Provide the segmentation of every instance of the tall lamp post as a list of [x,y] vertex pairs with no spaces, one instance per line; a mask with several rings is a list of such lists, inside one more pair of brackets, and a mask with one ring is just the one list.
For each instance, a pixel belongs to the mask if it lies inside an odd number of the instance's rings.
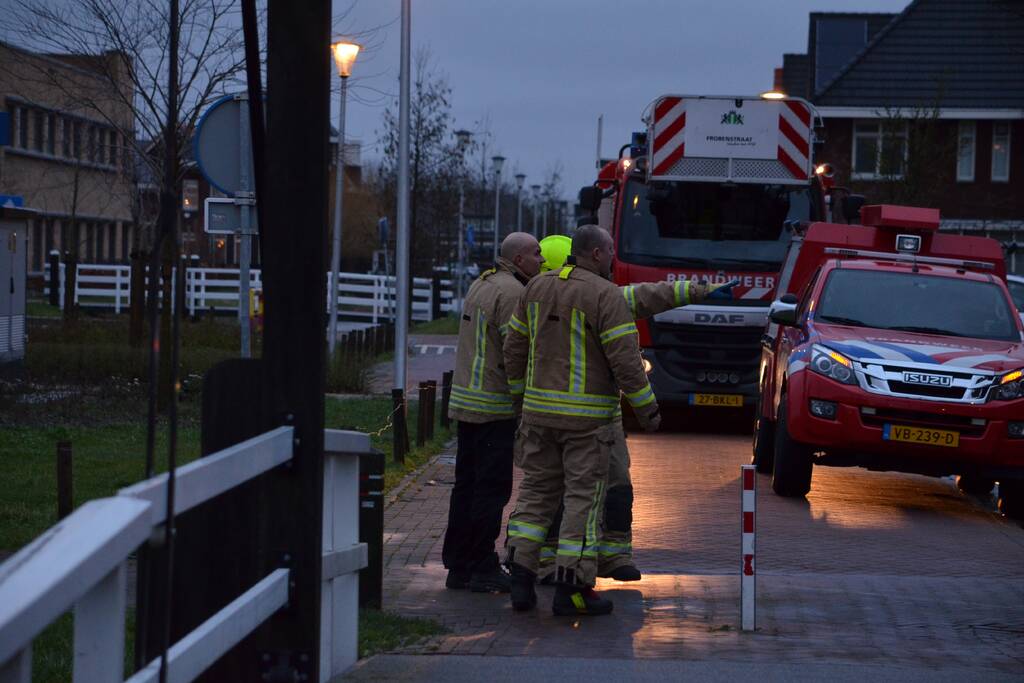
[[522,232],[522,192],[526,176],[524,174],[520,173],[515,175],[515,177],[517,188],[517,231]]
[[335,202],[333,226],[333,245],[331,261],[329,335],[328,339],[329,357],[333,359],[337,338],[337,319],[338,285],[342,239],[342,213],[344,170],[345,115],[348,78],[361,46],[355,43],[344,41],[339,41],[331,45],[332,53],[341,83],[339,103],[338,134],[336,153],[336,163]]
[[459,308],[461,311],[463,295],[464,264],[465,260],[464,249],[464,217],[465,183],[464,155],[472,139],[472,132],[462,129],[455,132],[457,143],[457,150],[459,154],[460,171],[459,190],[458,237],[457,242],[458,246],[456,274],[454,278],[456,282],[456,295]]
[[538,216],[537,212],[540,194],[541,185],[537,184],[531,185],[532,199],[533,236],[538,239]]
[[501,156],[494,156],[492,159],[495,178],[495,200],[494,233],[493,259],[496,264],[499,256],[500,228],[500,203],[501,171],[505,158]]

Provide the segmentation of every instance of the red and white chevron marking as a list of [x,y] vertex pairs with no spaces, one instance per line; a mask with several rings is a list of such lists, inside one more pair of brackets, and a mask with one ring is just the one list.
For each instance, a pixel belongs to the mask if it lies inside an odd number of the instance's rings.
[[779,125],[778,159],[794,178],[805,179],[809,177],[811,114],[807,107],[801,102],[785,100],[780,108]]
[[[656,176],[667,174],[676,162],[685,156],[686,102],[682,97],[664,97],[657,101],[653,115],[651,161],[652,174]],[[780,103],[779,111],[777,159],[793,178],[804,180],[809,177],[811,112],[802,102],[785,100]]]
[[686,116],[685,101],[679,97],[663,97],[656,104],[653,117],[652,132],[653,137],[651,166],[654,175],[660,175],[666,173],[677,161],[683,157],[685,149],[685,124]]
[[741,527],[741,613],[742,631],[755,631],[755,516],[756,508],[755,465],[742,465],[741,470],[741,514],[742,518]]

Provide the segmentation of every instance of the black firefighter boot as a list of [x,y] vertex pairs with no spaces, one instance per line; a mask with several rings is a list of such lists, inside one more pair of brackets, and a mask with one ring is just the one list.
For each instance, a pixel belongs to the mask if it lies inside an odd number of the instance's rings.
[[525,611],[535,608],[537,601],[537,597],[535,587],[536,577],[535,573],[516,563],[510,558],[506,563],[510,576],[510,595],[512,607],[516,611]]
[[499,564],[497,556],[492,553],[488,558],[478,564],[472,572],[468,584],[469,589],[473,592],[506,593],[510,591],[511,581],[509,574],[505,572]]
[[560,566],[556,571],[556,590],[552,605],[552,611],[557,616],[602,615],[610,614],[613,609],[613,604],[610,600],[603,598],[590,586],[586,586],[576,582],[576,578],[573,570],[564,570]]

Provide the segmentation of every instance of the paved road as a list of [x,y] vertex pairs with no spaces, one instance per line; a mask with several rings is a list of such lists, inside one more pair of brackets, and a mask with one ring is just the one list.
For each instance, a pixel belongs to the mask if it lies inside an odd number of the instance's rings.
[[[636,493],[634,546],[645,580],[635,584],[600,583],[616,604],[613,616],[578,621],[550,616],[550,589],[540,589],[541,609],[528,614],[513,614],[505,598],[444,590],[439,555],[453,470],[449,459],[436,462],[388,508],[386,607],[403,613],[440,619],[452,632],[404,652],[604,659],[658,658],[705,662],[763,663],[779,676],[805,665],[811,678],[832,670],[842,680],[850,666],[876,666],[882,678],[901,678],[897,670],[940,673],[956,669],[960,678],[1024,677],[1024,529],[999,517],[981,502],[963,497],[948,480],[850,469],[818,468],[807,500],[785,500],[771,494],[768,477],[758,477],[758,631],[752,635],[739,632],[739,466],[750,458],[747,435],[671,433],[629,436]],[[369,661],[351,675],[355,680],[395,675],[402,660],[383,657]],[[420,673],[444,676],[443,663]]]
[[[433,380],[441,384],[443,373],[454,370],[457,335],[410,335],[409,351],[407,365],[407,395],[414,395],[419,382]],[[374,366],[371,370],[369,380],[370,392],[390,394],[393,384],[393,360]]]

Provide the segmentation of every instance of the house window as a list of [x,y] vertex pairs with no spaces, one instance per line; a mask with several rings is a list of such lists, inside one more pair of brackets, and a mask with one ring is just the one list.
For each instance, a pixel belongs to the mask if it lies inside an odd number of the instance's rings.
[[60,122],[61,132],[61,153],[64,158],[71,158],[71,121],[65,117],[62,117]]
[[997,122],[993,124],[991,181],[1004,182],[1009,181],[1009,167],[1011,134],[1009,122]]
[[117,132],[113,130],[109,132],[108,139],[107,163],[113,166],[117,166],[117,140],[118,136]]
[[976,132],[976,126],[974,121],[959,121],[957,169],[957,180],[967,182],[975,181]]
[[97,139],[98,129],[94,126],[88,126],[88,160],[95,163],[97,160],[97,152],[98,146]]
[[82,123],[78,121],[74,121],[72,124],[72,154],[75,159],[82,159]]
[[907,153],[907,130],[905,122],[870,122],[854,122],[853,151],[853,177],[860,179],[899,179],[903,177]]
[[41,153],[44,149],[45,113],[40,110],[33,111],[33,148]]
[[46,120],[46,127],[47,131],[46,138],[46,152],[51,155],[55,155],[56,151],[56,116],[52,113],[47,115]]
[[29,145],[28,110],[24,107],[18,107],[17,109],[18,137],[18,146],[23,149],[27,149]]

